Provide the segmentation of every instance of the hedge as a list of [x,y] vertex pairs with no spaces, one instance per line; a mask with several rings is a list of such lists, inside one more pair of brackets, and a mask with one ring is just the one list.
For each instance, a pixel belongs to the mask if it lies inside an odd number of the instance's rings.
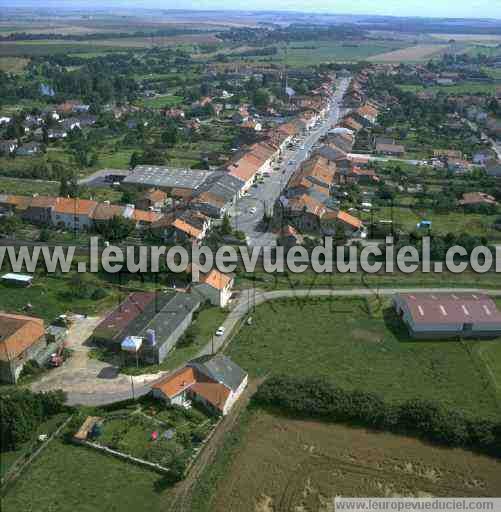
[[501,421],[493,421],[485,419],[471,419],[438,403],[416,399],[397,404],[389,403],[375,393],[342,389],[328,380],[315,378],[299,378],[287,376],[276,376],[268,379],[259,388],[252,400],[253,404],[276,409],[302,417],[319,419],[356,425],[390,432],[415,436],[440,445],[466,448],[501,457]]

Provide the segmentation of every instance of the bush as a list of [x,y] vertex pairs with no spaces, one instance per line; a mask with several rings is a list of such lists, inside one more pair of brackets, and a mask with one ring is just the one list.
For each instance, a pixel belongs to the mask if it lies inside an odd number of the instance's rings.
[[494,422],[482,419],[469,419],[456,412],[446,408],[440,404],[423,400],[411,400],[398,405],[386,402],[376,394],[353,390],[345,390],[324,379],[300,378],[276,376],[269,379],[261,385],[252,400],[254,404],[266,407],[270,407],[305,417],[314,417],[400,433],[411,434],[441,445],[469,448],[488,453],[495,456],[501,456],[501,422]]
[[95,300],[100,300],[105,298],[106,296],[107,298],[108,292],[103,288],[96,288],[93,292],[91,296],[92,299]]
[[44,370],[40,366],[36,360],[28,360],[24,365],[20,374],[20,379],[28,378],[34,376],[39,375]]

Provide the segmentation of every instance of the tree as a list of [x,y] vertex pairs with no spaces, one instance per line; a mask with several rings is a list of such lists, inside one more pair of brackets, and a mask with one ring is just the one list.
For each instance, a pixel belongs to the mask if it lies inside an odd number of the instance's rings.
[[98,225],[97,230],[106,240],[113,242],[118,242],[123,240],[129,236],[135,229],[135,224],[133,220],[118,216],[114,216],[114,217]]
[[270,96],[267,90],[262,88],[258,89],[257,89],[253,96],[253,103],[255,107],[259,109],[263,109],[269,105],[271,100]]
[[174,146],[178,142],[179,138],[179,131],[175,123],[169,123],[162,133],[161,138],[162,142],[170,146]]
[[0,233],[7,235],[11,235],[15,233],[22,225],[22,221],[16,216],[9,216],[0,218]]
[[225,235],[229,235],[233,232],[231,224],[228,214],[225,214],[223,218],[220,231],[221,231],[221,234]]

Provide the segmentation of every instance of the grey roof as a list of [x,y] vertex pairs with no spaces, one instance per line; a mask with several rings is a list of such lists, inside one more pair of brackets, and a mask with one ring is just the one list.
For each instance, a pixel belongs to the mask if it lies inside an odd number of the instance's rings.
[[230,202],[242,188],[242,181],[226,172],[214,172],[213,176],[209,177],[205,183],[199,188],[199,193],[205,192],[209,192],[212,194],[225,200],[225,202]]
[[336,149],[330,146],[322,146],[317,150],[313,153],[319,155],[329,160],[335,160],[340,157],[346,156],[346,153],[340,149]]
[[226,356],[221,354],[213,356],[203,356],[189,362],[188,365],[197,369],[212,379],[225,385],[232,390],[236,391],[247,375],[239,366]]
[[146,336],[147,329],[153,329],[156,334],[157,343],[161,346],[167,339],[189,315],[193,313],[201,304],[200,299],[193,295],[188,293],[183,293],[179,292],[174,294],[171,298],[146,325],[145,324],[138,336]]
[[500,177],[501,177],[501,162],[489,162],[486,166],[486,171],[489,176]]
[[184,168],[172,168],[161,166],[155,166],[141,165],[135,167],[131,174],[124,180],[124,184],[144,185],[142,186],[165,188],[173,188],[198,189],[212,173],[211,171],[195,170]]

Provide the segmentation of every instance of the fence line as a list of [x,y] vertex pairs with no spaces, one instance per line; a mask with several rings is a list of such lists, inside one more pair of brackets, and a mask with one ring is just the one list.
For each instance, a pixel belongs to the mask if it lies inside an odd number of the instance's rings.
[[[62,430],[69,422],[72,419],[73,415],[70,415],[57,429],[56,431],[52,433],[48,440],[42,443],[38,449],[33,452],[25,462],[18,467],[16,461],[13,466],[8,472],[6,476],[2,480],[2,489],[1,487],[2,494],[7,490],[8,486],[14,483],[21,474],[38,456]],[[22,458],[23,456],[19,457]]]

